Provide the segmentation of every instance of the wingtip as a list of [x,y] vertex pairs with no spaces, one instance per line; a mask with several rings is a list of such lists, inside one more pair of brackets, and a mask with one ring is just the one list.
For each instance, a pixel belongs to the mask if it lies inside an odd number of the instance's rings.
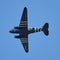
[[27,7],[24,7],[24,9],[27,9]]
[[30,52],[28,51],[30,50],[25,50],[26,53]]
[[28,50],[25,52],[28,53]]

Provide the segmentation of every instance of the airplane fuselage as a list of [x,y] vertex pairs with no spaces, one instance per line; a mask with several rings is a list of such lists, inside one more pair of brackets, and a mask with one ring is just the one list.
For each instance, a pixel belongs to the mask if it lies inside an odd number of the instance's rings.
[[40,28],[25,28],[25,29],[21,27],[18,28],[15,28],[11,30],[10,29],[10,33],[21,34],[30,34],[35,32],[39,32],[43,30]]

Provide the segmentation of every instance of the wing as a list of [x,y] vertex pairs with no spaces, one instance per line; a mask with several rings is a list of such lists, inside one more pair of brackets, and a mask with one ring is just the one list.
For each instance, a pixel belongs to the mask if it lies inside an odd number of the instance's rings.
[[25,7],[22,14],[21,20],[19,26],[22,27],[27,27],[27,8]]
[[20,38],[22,44],[25,51],[26,52],[28,52],[28,38]]
[[27,21],[28,23],[27,18],[27,8],[25,7],[23,11],[23,12],[19,26],[23,28],[20,30],[20,34],[21,38],[20,39],[22,43],[23,47],[26,52],[28,52],[28,26]]

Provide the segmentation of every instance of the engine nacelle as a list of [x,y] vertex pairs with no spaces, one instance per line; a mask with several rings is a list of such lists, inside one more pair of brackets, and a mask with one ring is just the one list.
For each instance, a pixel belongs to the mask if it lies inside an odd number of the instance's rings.
[[15,36],[15,38],[19,39],[21,37],[19,36]]
[[20,27],[16,26],[17,27],[13,27],[16,29],[20,29]]
[[31,29],[35,30],[35,28],[33,28]]

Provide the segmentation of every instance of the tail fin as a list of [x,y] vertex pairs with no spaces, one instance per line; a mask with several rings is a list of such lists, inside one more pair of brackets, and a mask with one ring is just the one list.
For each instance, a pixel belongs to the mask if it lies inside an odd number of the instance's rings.
[[46,36],[49,35],[49,30],[48,32],[49,24],[47,23],[46,22],[42,28],[42,30]]

